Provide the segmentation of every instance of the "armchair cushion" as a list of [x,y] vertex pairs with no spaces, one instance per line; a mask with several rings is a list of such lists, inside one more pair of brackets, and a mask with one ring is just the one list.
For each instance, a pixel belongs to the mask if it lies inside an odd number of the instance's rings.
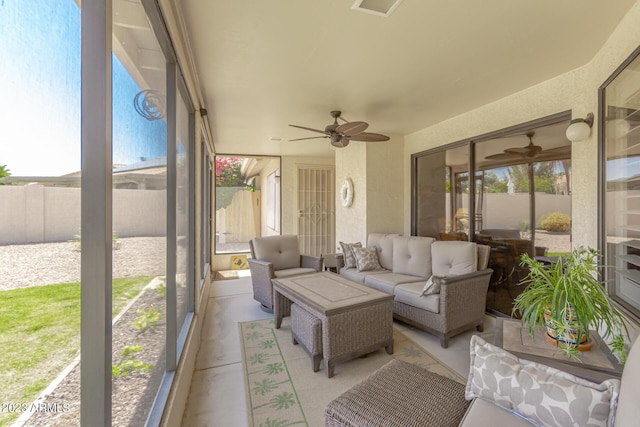
[[469,400],[479,398],[489,401],[537,425],[552,426],[581,425],[613,427],[613,423],[620,386],[620,381],[616,379],[607,380],[597,384],[574,376],[568,373],[537,363],[520,359],[498,347],[491,345],[475,334],[470,342],[470,371],[465,393],[465,397]]
[[282,278],[296,275],[313,273],[317,272],[317,270],[313,268],[292,268],[290,269],[276,270],[273,272],[275,278]]
[[298,243],[298,237],[294,235],[276,236],[256,237],[252,241],[255,258],[264,261],[273,263],[274,270],[281,270],[300,267],[300,255]]

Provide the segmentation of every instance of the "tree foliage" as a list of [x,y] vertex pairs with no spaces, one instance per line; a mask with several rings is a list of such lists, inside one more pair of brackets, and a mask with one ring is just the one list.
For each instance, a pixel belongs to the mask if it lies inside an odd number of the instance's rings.
[[8,169],[6,164],[4,165],[0,165],[0,178],[7,177],[11,175],[10,170]]
[[[8,169],[6,164],[4,165],[0,165],[0,178],[8,177],[11,176],[10,170]],[[4,183],[0,183],[0,185],[4,185]]]

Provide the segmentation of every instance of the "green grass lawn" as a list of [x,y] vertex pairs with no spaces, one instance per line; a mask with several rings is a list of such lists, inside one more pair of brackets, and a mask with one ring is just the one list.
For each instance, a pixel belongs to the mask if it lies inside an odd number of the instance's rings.
[[[0,403],[29,403],[79,354],[80,336],[80,282],[74,282],[3,291],[0,291],[0,378]],[[112,316],[114,316],[149,283],[152,277],[134,277],[128,278],[114,279],[112,292],[113,300]],[[19,413],[0,413],[0,426],[5,425],[20,415]]]

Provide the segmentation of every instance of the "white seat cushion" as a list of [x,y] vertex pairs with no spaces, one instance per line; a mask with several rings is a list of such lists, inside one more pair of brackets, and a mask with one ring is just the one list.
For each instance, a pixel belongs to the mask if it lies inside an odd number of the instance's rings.
[[422,284],[425,280],[423,278],[419,277],[402,274],[398,274],[390,272],[385,272],[384,274],[372,275],[366,277],[364,283],[368,286],[387,293],[392,294],[394,293],[394,288],[398,285],[404,283],[410,283],[417,282]]
[[274,271],[274,275],[276,278],[280,278],[292,276],[302,274],[315,273],[316,271],[315,269],[311,268],[289,268],[291,269],[275,270]]
[[356,268],[342,268],[340,271],[340,275],[350,280],[360,283],[365,283],[365,278],[370,275],[380,274],[388,271],[384,270],[375,270],[358,272]]
[[434,313],[439,313],[440,294],[435,294],[422,296],[423,291],[424,281],[420,281],[420,282],[401,284],[395,287],[394,292],[395,300],[414,307],[424,309]]

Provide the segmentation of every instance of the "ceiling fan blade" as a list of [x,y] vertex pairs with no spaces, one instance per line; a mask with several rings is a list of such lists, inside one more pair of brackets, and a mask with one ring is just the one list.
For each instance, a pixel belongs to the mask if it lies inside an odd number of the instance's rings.
[[335,131],[341,134],[348,136],[354,136],[359,134],[363,132],[369,127],[368,123],[359,121],[354,122],[349,122],[338,126]]
[[560,146],[562,147],[558,147],[545,150],[542,151],[541,154],[555,154],[553,155],[570,154],[571,152],[571,147],[569,146]]
[[500,159],[509,159],[521,157],[521,155],[519,154],[512,154],[508,152],[502,152],[504,153],[500,153],[491,155],[485,157],[485,159],[489,160]]
[[361,133],[351,137],[350,139],[355,141],[374,142],[380,142],[387,141],[390,139],[388,136],[380,134],[363,132]]
[[324,134],[328,134],[323,130],[315,129],[307,127],[296,125],[289,124],[289,126],[302,129],[320,133]]
[[328,138],[328,136],[317,136],[315,137],[309,137],[293,139],[288,140],[289,142],[296,141],[304,140],[315,139],[319,139]]

